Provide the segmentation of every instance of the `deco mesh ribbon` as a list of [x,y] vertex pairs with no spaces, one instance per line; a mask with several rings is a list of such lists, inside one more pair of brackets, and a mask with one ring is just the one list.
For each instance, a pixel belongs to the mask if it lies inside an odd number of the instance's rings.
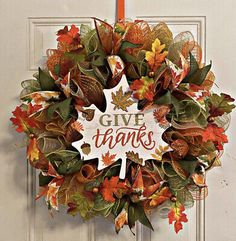
[[[139,20],[133,21],[119,20],[112,27],[109,23],[94,18],[95,29],[87,25],[65,27],[57,32],[58,49],[48,49],[47,60],[44,66],[40,68],[33,78],[22,82],[21,103],[13,112],[12,122],[18,132],[24,132],[28,138],[27,157],[30,164],[39,171],[39,192],[36,199],[44,196],[49,210],[58,210],[59,206],[68,206],[67,212],[73,216],[78,214],[86,220],[98,215],[114,218],[116,233],[126,224],[132,230],[137,220],[152,230],[152,225],[148,218],[149,214],[156,209],[167,208],[169,223],[173,223],[176,232],[182,229],[182,223],[188,221],[184,210],[193,206],[195,200],[205,198],[207,191],[205,173],[220,164],[220,157],[224,144],[228,142],[225,132],[229,119],[228,115],[234,107],[233,100],[227,93],[216,94],[211,91],[215,78],[210,65],[202,64],[202,50],[190,32],[184,32],[174,37],[166,24],[162,22],[153,26],[144,21]],[[127,78],[129,92],[123,93],[121,89],[113,97],[114,109],[128,110],[128,106],[136,104],[140,111],[152,110],[156,125],[162,128],[162,139],[167,144],[154,149],[149,159],[145,160],[145,165],[140,165],[143,161],[134,150],[128,149],[126,155],[125,178],[119,179],[121,164],[119,153],[111,155],[109,148],[102,158],[107,167],[98,170],[98,158],[89,159],[85,157],[92,151],[89,143],[82,144],[80,152],[71,144],[83,139],[84,126],[77,119],[79,115],[92,123],[97,111],[104,112],[111,103],[107,103],[105,92],[114,88],[119,84],[123,75]]]

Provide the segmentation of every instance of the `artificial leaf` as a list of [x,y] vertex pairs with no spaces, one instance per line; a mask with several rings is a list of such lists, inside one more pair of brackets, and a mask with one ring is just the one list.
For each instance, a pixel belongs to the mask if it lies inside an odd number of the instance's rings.
[[39,73],[39,77],[38,77],[41,88],[44,91],[51,91],[56,89],[56,87],[54,79],[48,74],[40,68],[38,69]]
[[39,159],[39,155],[40,151],[37,144],[37,139],[35,138],[30,138],[29,141],[29,143],[27,147],[27,157],[30,162],[33,162],[38,160]]
[[24,111],[21,107],[17,106],[15,110],[12,112],[14,116],[15,117],[10,118],[10,119],[15,126],[17,127],[16,130],[16,131],[20,133],[21,132],[28,132],[30,133],[32,128],[36,128],[39,127],[39,123],[32,117],[29,117],[31,113],[28,113],[25,109]]
[[152,44],[152,51],[147,51],[146,54],[145,59],[146,59],[151,70],[155,72],[161,65],[164,61],[166,56],[167,56],[168,52],[167,51],[163,51],[165,48],[165,44],[161,44],[160,40],[157,37],[154,42]]
[[228,95],[223,93],[222,93],[219,95],[213,93],[209,98],[208,102],[209,104],[210,109],[209,112],[212,117],[222,116],[225,113],[230,113],[235,106],[235,105],[231,103],[234,102],[234,99]]
[[115,227],[116,233],[118,233],[122,227],[126,224],[128,224],[128,207],[126,204],[125,206],[119,214],[115,219]]
[[109,202],[115,202],[115,199],[113,195],[119,196],[119,198],[122,194],[127,188],[126,183],[124,182],[119,182],[119,176],[112,176],[110,180],[107,178],[105,178],[105,179],[101,186],[101,192],[103,196],[104,199]]
[[91,216],[92,210],[94,206],[94,201],[90,199],[81,192],[79,191],[80,192],[76,192],[72,197],[73,202],[70,204],[69,205],[68,213],[74,216],[78,212],[79,212],[82,218],[87,219]]
[[70,106],[72,99],[70,98],[65,99],[64,101],[56,103],[52,105],[48,108],[47,112],[49,119],[52,119],[53,115],[55,112],[58,113],[61,118],[65,121],[69,118],[70,112]]
[[206,79],[207,75],[209,72],[211,68],[211,64],[207,65],[200,69],[199,66],[197,68],[196,62],[197,62],[193,55],[190,52],[190,71],[188,75],[187,75],[183,81],[183,82],[188,83],[192,83],[197,85],[201,85],[204,81]]
[[188,222],[188,221],[187,217],[185,213],[183,213],[185,209],[183,205],[181,203],[177,202],[173,204],[171,209],[168,215],[169,220],[169,224],[172,224],[174,221],[174,225],[175,231],[177,234],[183,227],[182,222]]
[[224,133],[224,128],[220,127],[219,127],[215,124],[208,124],[207,128],[203,131],[202,136],[202,141],[205,142],[211,141],[215,144],[217,149],[219,150],[223,150],[223,143],[227,143],[228,141],[227,137]]
[[150,201],[150,206],[155,207],[159,206],[159,205],[168,200],[172,197],[172,193],[171,193],[169,188],[168,187],[164,187],[160,190],[159,190],[150,197],[148,198],[152,201]]
[[147,99],[148,101],[152,101],[154,97],[155,92],[154,87],[154,79],[146,76],[145,77],[141,77],[141,79],[134,80],[131,84],[130,87],[130,89],[134,91],[134,95],[133,93],[134,98],[138,99],[139,100]]
[[121,86],[119,90],[115,92],[117,93],[115,95],[112,91],[112,100],[114,101],[110,102],[115,105],[113,110],[120,109],[124,111],[128,112],[127,107],[131,106],[131,105],[135,102],[130,99],[132,93],[130,92],[123,93],[122,86]]
[[108,202],[104,200],[102,195],[101,194],[97,194],[95,198],[93,210],[99,214],[104,216],[105,217],[109,216],[111,214],[113,207],[115,203],[113,202]]
[[72,25],[71,26],[70,30],[68,30],[68,26],[65,26],[64,29],[58,31],[57,35],[58,35],[57,41],[60,42],[65,43],[69,45],[72,44],[75,39],[78,41],[80,41],[79,28],[77,28],[74,24]]

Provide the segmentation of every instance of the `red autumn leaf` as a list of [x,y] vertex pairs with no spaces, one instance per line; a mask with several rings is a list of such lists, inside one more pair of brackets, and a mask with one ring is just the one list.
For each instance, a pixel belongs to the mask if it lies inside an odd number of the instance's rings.
[[109,152],[109,151],[103,155],[102,156],[102,160],[105,166],[108,166],[114,163],[115,161],[116,154],[111,155]]
[[114,195],[119,196],[127,189],[126,183],[124,182],[119,182],[119,176],[112,176],[110,180],[107,178],[106,177],[101,187],[101,193],[104,199],[109,202],[115,202],[115,200]]
[[58,31],[57,35],[60,36],[57,39],[57,41],[65,43],[69,45],[73,43],[74,39],[76,41],[80,41],[79,28],[78,29],[75,25],[71,25],[71,27],[69,31],[67,26],[63,29]]
[[204,142],[211,141],[215,144],[217,149],[219,150],[223,150],[223,143],[227,143],[228,141],[227,137],[224,133],[224,128],[219,127],[215,124],[208,124],[207,128],[205,130],[202,134],[202,141]]
[[15,126],[17,126],[16,131],[20,133],[21,132],[29,132],[31,128],[37,128],[38,126],[38,124],[33,117],[29,117],[32,111],[32,109],[31,108],[30,113],[26,112],[28,111],[22,110],[18,105],[15,110],[12,112],[14,116],[15,117],[10,118],[10,119]]
[[138,99],[139,100],[147,99],[148,101],[152,101],[154,97],[154,80],[151,78],[147,77],[143,77],[140,79],[134,80],[134,82],[130,85],[130,89],[134,91],[134,95],[133,93],[134,98]]
[[183,205],[180,203],[176,202],[171,209],[168,215],[169,220],[169,224],[172,224],[174,221],[174,228],[176,233],[177,233],[184,228],[183,227],[182,222],[188,222],[188,221],[187,217],[185,213],[183,213],[185,209]]

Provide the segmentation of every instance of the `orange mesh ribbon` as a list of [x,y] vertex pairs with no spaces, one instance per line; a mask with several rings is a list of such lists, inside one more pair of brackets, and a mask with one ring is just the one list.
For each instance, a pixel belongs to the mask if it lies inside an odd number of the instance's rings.
[[125,18],[125,0],[117,0],[117,21],[122,20]]

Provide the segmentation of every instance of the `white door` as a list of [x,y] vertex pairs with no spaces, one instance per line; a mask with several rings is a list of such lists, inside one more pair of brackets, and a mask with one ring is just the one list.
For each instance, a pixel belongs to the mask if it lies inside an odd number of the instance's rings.
[[[223,167],[214,170],[208,175],[209,195],[205,203],[197,203],[193,209],[187,211],[189,220],[180,234],[176,235],[166,219],[162,219],[156,214],[152,216],[155,232],[150,231],[137,225],[135,237],[126,227],[116,236],[112,223],[98,218],[87,223],[82,222],[79,217],[73,218],[65,214],[65,210],[61,210],[53,219],[48,213],[44,201],[40,200],[35,203],[34,198],[36,191],[36,174],[27,166],[24,148],[18,148],[24,140],[14,132],[9,120],[12,111],[18,103],[18,95],[21,89],[20,84],[21,80],[28,79],[35,71],[47,48],[56,47],[55,32],[64,25],[86,23],[91,24],[90,16],[95,16],[101,19],[106,19],[111,23],[115,21],[115,0],[59,0],[55,1],[41,0],[0,0],[0,33],[1,38],[0,51],[1,86],[0,91],[1,121],[0,144],[1,142],[0,195],[0,240],[5,241],[109,241],[117,240],[158,241],[205,241],[223,241],[234,241],[236,237],[236,229],[232,228],[236,222],[236,213],[235,209],[236,197],[234,185],[236,181],[236,168],[235,161],[236,151],[233,144],[236,130],[233,125],[236,118],[236,112],[232,116],[231,126],[228,131],[230,143],[226,146],[226,150],[222,159]],[[222,91],[236,96],[236,75],[235,71],[236,41],[236,19],[235,14],[236,4],[235,0],[227,0],[223,1],[215,0],[183,0],[179,1],[173,0],[126,0],[126,17],[144,19],[153,24],[165,20],[175,34],[183,31],[190,30],[203,48],[207,62],[213,60],[213,70],[217,77],[217,84]]]

